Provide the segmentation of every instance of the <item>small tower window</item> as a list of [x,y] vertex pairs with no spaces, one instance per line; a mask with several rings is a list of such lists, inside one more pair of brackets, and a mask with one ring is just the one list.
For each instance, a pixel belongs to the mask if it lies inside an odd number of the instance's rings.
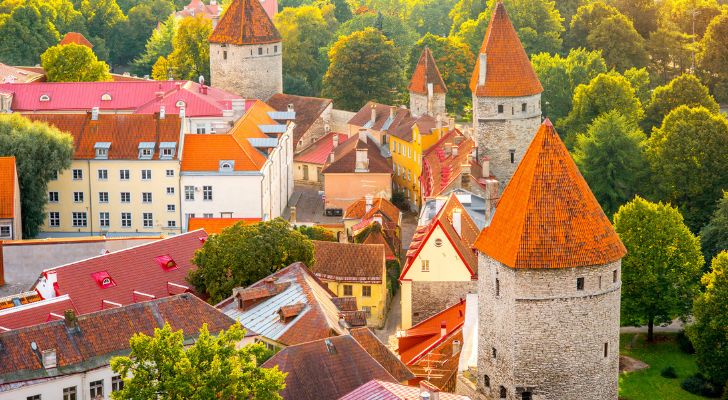
[[585,285],[584,277],[578,277],[577,280],[576,284],[578,292],[579,291],[583,291],[584,289],[584,283]]
[[512,164],[515,163],[515,151],[516,150],[513,149],[509,150],[510,160],[510,161]]
[[524,400],[532,400],[532,396],[531,392],[525,391],[527,392],[522,392],[521,399]]
[[496,296],[499,296],[500,294],[500,285],[499,280],[500,279],[496,278],[495,283],[495,290]]
[[260,47],[258,49],[258,55],[262,55],[263,53],[263,49],[264,48]]
[[503,114],[504,110],[504,106],[502,105],[498,105],[498,114]]
[[617,283],[618,277],[618,273],[616,269],[614,270],[613,271],[613,283]]
[[494,347],[492,347],[492,358],[494,358],[494,360],[497,356],[497,349]]
[[488,388],[489,386],[490,388],[490,379],[488,375],[484,375],[484,387]]
[[223,51],[223,59],[226,60],[227,60],[227,51]]
[[521,107],[521,111],[524,112],[528,111],[527,110],[527,103],[522,103]]
[[274,53],[277,53],[278,47],[277,49],[277,45],[274,45]]
[[500,399],[506,399],[507,397],[507,391],[505,387],[501,386],[500,387]]

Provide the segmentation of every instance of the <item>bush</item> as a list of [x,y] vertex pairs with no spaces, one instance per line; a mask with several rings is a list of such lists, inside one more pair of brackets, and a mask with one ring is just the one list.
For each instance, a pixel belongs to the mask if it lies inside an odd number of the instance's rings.
[[687,378],[681,383],[681,387],[685,390],[696,395],[707,397],[716,398],[720,396],[720,388],[718,388],[705,378],[701,373],[699,373]]
[[405,197],[404,192],[399,191],[392,193],[391,201],[394,205],[400,209],[400,210],[405,211],[409,210],[409,206],[406,201]]
[[695,350],[692,343],[689,338],[686,334],[684,330],[680,331],[676,337],[676,341],[678,346],[680,350],[687,354],[695,354]]
[[672,379],[678,378],[674,368],[672,366],[668,366],[661,371],[660,375],[665,378]]

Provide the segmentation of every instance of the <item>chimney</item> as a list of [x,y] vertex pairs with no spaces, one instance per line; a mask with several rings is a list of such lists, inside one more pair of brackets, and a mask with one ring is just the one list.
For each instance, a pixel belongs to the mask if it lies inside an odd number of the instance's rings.
[[368,148],[361,149],[357,148],[356,151],[356,155],[355,172],[368,172],[368,162],[369,164],[368,155]]
[[373,104],[371,106],[371,115],[370,119],[372,127],[373,127],[376,120],[376,106],[377,105]]
[[205,79],[203,75],[200,75],[198,79],[198,81],[199,85],[204,86],[205,83]]
[[165,119],[166,113],[165,107],[163,104],[161,107],[160,105],[160,109],[159,118],[160,120]]
[[441,398],[439,397],[440,389],[428,381],[424,380],[419,382],[420,392],[420,399],[425,400],[438,400]]
[[92,110],[91,114],[91,119],[95,121],[98,120],[99,114],[99,107],[93,107]]
[[459,146],[457,144],[453,144],[452,147],[452,157],[457,157],[458,155]]
[[325,339],[325,343],[327,350],[328,353],[333,355],[338,353],[333,343],[330,338],[326,338],[328,339]]
[[287,111],[290,112],[294,112],[294,105],[291,103],[290,102],[287,106]]
[[397,107],[393,106],[391,107],[390,108],[390,118],[393,119],[394,119],[396,115]]
[[452,225],[458,236],[462,238],[462,210],[458,209],[454,209],[452,212]]
[[461,165],[461,188],[468,189],[470,188],[470,184],[471,168],[470,162],[468,162]]
[[482,163],[482,176],[483,178],[487,178],[490,177],[489,162],[489,157],[485,156],[487,157],[484,157],[481,163]]
[[290,209],[290,216],[289,221],[291,224],[295,224],[296,222],[297,215],[296,206],[291,206]]
[[339,144],[339,137],[338,133],[334,133],[333,137],[332,138],[333,148],[335,149]]
[[485,85],[486,76],[487,60],[487,56],[485,53],[481,53],[480,55],[479,53],[479,58],[478,85],[481,86]]
[[461,347],[461,342],[458,340],[453,340],[452,345],[452,355],[455,356],[459,353],[460,353],[462,346]]
[[441,337],[445,337],[447,334],[447,325],[446,321],[441,321],[441,326],[440,333]]
[[64,321],[65,325],[68,330],[73,330],[78,329],[78,322],[76,314],[75,316],[75,311],[72,309],[68,309],[64,311]]
[[368,213],[371,209],[373,206],[373,196],[371,195],[366,195],[365,198],[365,213]]
[[367,138],[367,129],[361,128],[363,129],[359,129],[359,140],[360,140],[366,144],[368,139]]
[[329,156],[329,163],[333,163],[335,161],[335,157],[334,152],[331,152]]

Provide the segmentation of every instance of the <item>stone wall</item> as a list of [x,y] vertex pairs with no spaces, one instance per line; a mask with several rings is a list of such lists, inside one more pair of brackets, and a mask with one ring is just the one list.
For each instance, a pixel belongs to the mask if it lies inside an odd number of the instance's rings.
[[332,104],[329,104],[325,110],[321,114],[311,125],[305,133],[300,138],[296,148],[296,152],[299,153],[309,147],[331,131],[331,124]]
[[247,46],[225,45],[210,43],[211,84],[219,88],[238,95],[248,99],[259,99],[264,101],[276,93],[282,93],[283,89],[282,78],[282,46],[281,42],[256,46]]
[[[428,114],[428,100],[426,95],[410,92],[410,110],[413,115],[418,116]],[[447,113],[446,106],[446,93],[434,93],[432,104],[433,109],[430,115],[435,118],[438,115],[443,115]]]
[[[507,399],[520,399],[523,391],[531,391],[534,400],[617,400],[621,273],[619,261],[606,265],[576,268],[532,269],[512,269],[480,253],[479,258],[479,327],[478,383],[480,390],[498,400],[501,385],[507,390]],[[584,278],[584,290],[577,290],[577,278]],[[489,388],[485,384],[485,375],[489,377]],[[499,288],[496,296],[496,278]],[[617,278],[613,281],[614,270]]]
[[412,281],[412,326],[426,319],[465,298],[467,293],[475,293],[477,289],[477,281],[449,281],[445,282],[437,281]]

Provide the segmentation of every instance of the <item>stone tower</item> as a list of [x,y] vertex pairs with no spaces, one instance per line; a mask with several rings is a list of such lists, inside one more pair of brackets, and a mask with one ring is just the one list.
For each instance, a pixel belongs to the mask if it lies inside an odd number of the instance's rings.
[[495,8],[481,48],[477,57],[470,84],[473,106],[473,124],[480,157],[489,157],[491,173],[505,186],[512,176],[541,122],[541,95],[543,89],[532,67],[528,57],[506,12],[504,5],[499,1]]
[[447,89],[430,51],[428,47],[425,47],[415,69],[408,88],[410,96],[410,110],[414,116],[428,115],[433,117],[446,114],[446,97]]
[[618,386],[621,262],[626,250],[548,119],[540,127],[510,183],[505,190],[489,227],[482,231],[475,243],[479,259],[478,273],[479,315],[478,385],[488,399],[532,400],[617,400]]
[[263,7],[258,0],[233,0],[224,14],[220,19],[209,38],[211,79],[213,85],[246,98],[266,100],[274,94],[282,92],[282,38]]

